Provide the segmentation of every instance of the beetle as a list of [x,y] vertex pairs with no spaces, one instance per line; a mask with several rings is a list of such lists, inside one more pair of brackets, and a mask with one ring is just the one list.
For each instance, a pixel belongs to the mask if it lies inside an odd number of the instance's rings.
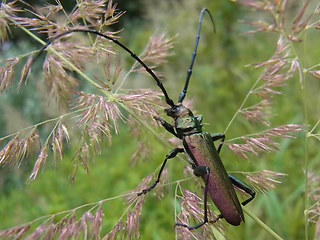
[[[207,12],[213,23],[213,19],[209,11],[205,8],[203,8],[200,15],[196,40],[191,62],[190,66],[187,72],[187,76],[184,88],[179,97],[177,105],[169,98],[160,81],[156,80],[165,97],[166,103],[170,106],[164,110],[168,116],[174,119],[174,125],[172,125],[160,117],[154,117],[155,120],[159,121],[164,128],[176,137],[182,140],[183,144],[183,148],[176,148],[172,150],[167,154],[158,174],[158,177],[152,185],[142,190],[138,195],[145,194],[153,189],[159,183],[162,172],[166,164],[168,159],[174,158],[179,153],[186,153],[188,161],[192,167],[195,175],[202,178],[205,184],[204,193],[204,218],[202,222],[194,226],[190,226],[176,222],[175,226],[179,226],[186,227],[190,230],[198,228],[208,222],[207,196],[209,195],[213,202],[220,211],[219,217],[211,222],[215,222],[219,219],[224,218],[230,225],[238,226],[244,219],[244,215],[241,206],[232,184],[249,194],[251,196],[241,204],[245,205],[254,199],[255,195],[255,191],[242,181],[227,173],[223,165],[219,155],[225,137],[224,133],[217,133],[211,134],[202,131],[202,116],[194,116],[190,109],[183,105],[182,103],[186,95],[193,66],[200,37],[201,24],[204,12]],[[221,140],[217,149],[213,142]]]
[[[159,182],[164,168],[168,160],[174,158],[179,153],[185,153],[189,163],[193,169],[195,175],[202,178],[205,184],[204,191],[204,218],[202,222],[194,226],[190,226],[180,223],[176,223],[175,226],[185,227],[191,230],[199,228],[208,222],[215,222],[220,219],[224,219],[230,224],[236,226],[245,221],[243,211],[241,205],[245,205],[254,199],[255,195],[255,191],[242,181],[227,173],[219,155],[225,138],[225,133],[216,133],[212,134],[202,131],[202,116],[196,116],[182,103],[186,95],[195,59],[200,36],[201,24],[204,13],[207,12],[214,26],[213,17],[208,9],[202,8],[198,24],[198,29],[190,66],[188,69],[184,88],[179,96],[178,103],[175,104],[168,94],[162,83],[150,68],[133,52],[119,41],[98,31],[89,29],[72,29],[55,36],[40,49],[35,59],[55,40],[67,34],[74,32],[82,32],[96,34],[111,41],[122,48],[144,67],[144,68],[152,77],[164,95],[165,100],[169,107],[165,109],[165,113],[175,121],[173,126],[161,117],[155,116],[154,119],[159,122],[165,129],[183,142],[183,148],[175,148],[167,154],[158,174],[157,179],[148,187],[137,193],[138,196],[150,192]],[[207,205],[208,199],[208,194],[220,212],[217,218],[212,221],[208,220],[208,209]],[[234,189],[233,185],[241,189],[245,192],[251,196],[240,204]],[[214,142],[220,140],[219,147],[214,146]]]

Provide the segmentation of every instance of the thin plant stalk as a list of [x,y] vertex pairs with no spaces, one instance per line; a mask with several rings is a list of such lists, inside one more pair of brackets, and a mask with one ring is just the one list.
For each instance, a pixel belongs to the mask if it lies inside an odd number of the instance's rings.
[[283,238],[281,237],[270,228],[264,223],[255,215],[252,212],[248,211],[246,206],[244,206],[242,207],[244,212],[251,218],[267,232],[276,239],[279,240],[283,240]]

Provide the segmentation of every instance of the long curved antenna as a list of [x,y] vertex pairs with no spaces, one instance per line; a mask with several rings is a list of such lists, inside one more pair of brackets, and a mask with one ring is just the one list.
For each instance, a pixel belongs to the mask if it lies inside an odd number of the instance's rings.
[[69,34],[73,32],[80,32],[96,34],[97,35],[107,39],[111,41],[125,50],[126,52],[130,54],[132,58],[133,58],[141,64],[145,69],[153,78],[163,93],[167,104],[171,106],[172,107],[175,105],[172,99],[168,96],[167,92],[164,87],[160,80],[158,78],[150,68],[133,52],[119,41],[113,38],[95,30],[87,29],[72,29],[65,32],[55,36],[51,39],[39,50],[38,54],[34,57],[33,61],[35,61],[39,56],[53,41],[58,39],[65,35]]
[[204,12],[206,12],[208,13],[212,23],[214,32],[216,32],[214,21],[210,11],[205,8],[203,8],[200,14],[200,16],[198,24],[198,29],[195,44],[194,50],[193,52],[190,66],[187,72],[187,75],[185,85],[183,91],[180,93],[178,102],[181,103],[184,99],[186,95],[189,83],[190,78],[192,73],[192,70],[196,56],[197,49],[200,37],[200,33],[202,20]]

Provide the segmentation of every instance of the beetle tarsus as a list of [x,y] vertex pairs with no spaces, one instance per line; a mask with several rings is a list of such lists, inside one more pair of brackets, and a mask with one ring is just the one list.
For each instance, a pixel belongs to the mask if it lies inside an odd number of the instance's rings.
[[141,192],[136,195],[139,196],[143,194],[145,194],[152,190],[157,184],[159,181],[156,180],[153,184],[146,188],[141,191]]
[[202,226],[207,223],[209,223],[213,224],[217,222],[218,220],[223,218],[223,217],[220,213],[216,219],[208,221],[210,220],[207,219],[205,220],[199,224],[194,226],[190,226],[185,224],[179,223],[175,223],[174,227],[184,227],[189,229],[187,230],[193,230],[198,228]]
[[189,226],[185,224],[177,223],[173,226],[176,227],[178,226],[179,227],[184,227],[189,229],[187,230],[193,230],[198,228],[202,226],[208,222],[208,221],[204,222],[203,222],[197,225],[193,226]]

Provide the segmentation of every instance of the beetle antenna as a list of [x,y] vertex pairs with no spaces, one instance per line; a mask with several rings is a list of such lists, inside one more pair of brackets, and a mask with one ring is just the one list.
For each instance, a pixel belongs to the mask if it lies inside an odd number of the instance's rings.
[[136,54],[116,39],[106,35],[98,31],[89,29],[72,29],[57,35],[52,38],[42,47],[34,58],[33,61],[35,61],[40,55],[53,41],[58,39],[65,35],[66,35],[73,32],[79,32],[90,33],[95,34],[111,41],[115,44],[119,46],[131,55],[132,59],[133,58],[142,65],[145,69],[152,77],[156,82],[159,87],[163,93],[165,98],[166,103],[172,107],[175,105],[173,101],[168,95],[162,83],[152,70],[152,69],[147,66]]
[[204,12],[207,12],[210,18],[213,25],[213,31],[216,32],[215,24],[212,16],[209,10],[205,8],[203,8],[200,14],[200,18],[199,18],[197,34],[195,44],[194,50],[192,56],[191,63],[189,68],[187,71],[187,75],[185,85],[183,91],[180,93],[178,102],[181,103],[184,99],[186,95],[189,82],[192,72],[192,70],[196,56],[197,49],[200,37],[201,25]]

